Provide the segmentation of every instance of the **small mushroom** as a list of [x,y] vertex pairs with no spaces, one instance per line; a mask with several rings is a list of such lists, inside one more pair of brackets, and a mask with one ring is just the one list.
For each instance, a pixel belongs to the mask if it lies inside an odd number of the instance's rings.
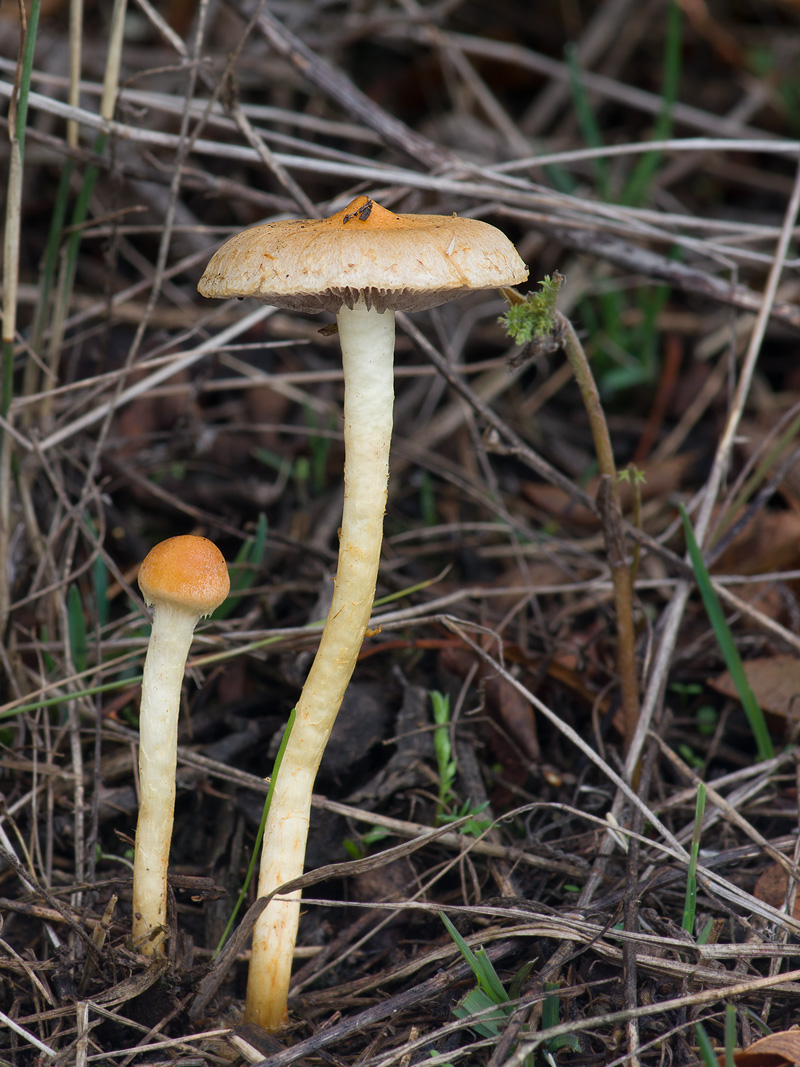
[[[318,650],[297,705],[295,722],[285,751],[265,831],[258,889],[261,898],[302,873],[313,783],[327,741],[362,644],[373,605],[380,555],[387,493],[393,400],[394,311],[418,311],[433,307],[472,291],[511,286],[523,282],[529,273],[510,241],[497,229],[481,221],[451,216],[397,215],[361,195],[327,219],[282,221],[256,227],[232,237],[212,258],[197,288],[206,297],[253,297],[268,304],[309,313],[328,311],[336,314],[344,371],[345,488],[338,563],[332,602]],[[255,925],[244,1018],[273,1031],[286,1021],[288,986],[299,917],[300,893],[272,898]]]
[[153,608],[153,620],[143,673],[140,709],[139,775],[140,807],[136,832],[133,881],[133,940],[137,949],[147,955],[163,955],[167,900],[167,871],[174,813],[179,703],[186,661],[198,620],[214,611],[225,600],[230,588],[229,572],[220,550],[207,538],[189,535],[170,538],[156,545],[147,555],[140,568],[138,582],[147,605]]

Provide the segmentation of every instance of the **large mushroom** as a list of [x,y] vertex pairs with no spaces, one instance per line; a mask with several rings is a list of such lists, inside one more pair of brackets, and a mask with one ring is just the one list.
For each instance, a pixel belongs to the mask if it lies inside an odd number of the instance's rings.
[[[366,632],[375,593],[387,494],[393,399],[394,312],[425,310],[471,292],[523,283],[529,273],[510,241],[496,228],[481,221],[450,216],[395,214],[362,195],[331,217],[320,220],[281,221],[252,228],[231,238],[212,258],[197,288],[205,298],[253,297],[267,304],[308,313],[327,311],[336,314],[344,371],[344,502],[337,571],[332,600],[318,650],[297,705],[295,722],[285,751],[264,835],[258,891],[261,898],[302,873],[313,785],[316,773]],[[286,1021],[288,988],[299,916],[300,893],[272,898],[255,926],[244,1019],[274,1031]]]

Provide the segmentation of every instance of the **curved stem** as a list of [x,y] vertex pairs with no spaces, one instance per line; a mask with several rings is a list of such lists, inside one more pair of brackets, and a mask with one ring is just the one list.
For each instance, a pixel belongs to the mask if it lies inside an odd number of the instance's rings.
[[[317,653],[296,708],[296,718],[284,756],[265,831],[258,888],[259,898],[302,874],[312,792],[318,766],[356,662],[372,610],[380,556],[387,492],[393,401],[394,312],[369,310],[362,305],[351,310],[343,308],[337,316],[343,359],[345,390],[344,413],[345,466],[343,514],[334,594]],[[271,900],[255,925],[244,1019],[275,1031],[287,1018],[286,1008],[293,953],[299,918],[300,892]]]
[[148,937],[155,928],[166,923],[167,903],[167,871],[174,815],[178,724],[181,687],[187,658],[197,620],[167,605],[157,605],[154,610],[152,629],[144,665],[140,711],[139,771],[140,805],[136,832],[133,883],[133,938],[136,949],[146,955],[163,954],[164,932]]
[[628,753],[635,734],[639,717],[639,684],[635,645],[636,635],[633,614],[632,578],[625,549],[618,481],[613,449],[604,411],[590,366],[580,341],[569,319],[556,312],[556,322],[562,331],[564,350],[579,386],[589,420],[601,477],[601,489],[598,493],[598,504],[601,515],[614,592],[617,632],[617,666],[620,682],[624,729],[624,749]]

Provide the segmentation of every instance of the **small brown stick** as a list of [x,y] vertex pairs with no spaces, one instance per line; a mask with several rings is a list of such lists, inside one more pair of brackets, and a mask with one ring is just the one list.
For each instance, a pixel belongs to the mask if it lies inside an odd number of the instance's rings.
[[[608,233],[576,226],[553,224],[547,216],[522,210],[508,210],[503,213],[522,220],[533,228],[581,254],[598,257],[624,270],[645,276],[652,281],[662,281],[676,288],[696,295],[701,294],[720,303],[753,313],[760,312],[763,296],[745,285],[730,282],[691,265],[677,261]],[[769,319],[780,322],[796,330],[800,328],[800,309],[794,304],[772,299],[766,313]]]
[[[432,1003],[438,995],[456,988],[472,976],[469,963],[460,962],[426,980],[376,1003],[355,1016],[347,1017],[327,1028],[322,1027],[313,1035],[282,1051],[270,1056],[268,1060],[270,1067],[286,1067],[329,1048],[338,1049],[345,1040],[353,1035],[362,1033],[381,1021],[418,1006]],[[485,954],[493,964],[497,964],[517,948],[519,944],[511,938],[486,947]]]
[[637,727],[639,712],[639,690],[635,648],[635,629],[633,621],[631,578],[626,558],[622,513],[619,496],[618,477],[608,428],[596,384],[583,348],[571,322],[557,310],[554,314],[554,333],[561,338],[563,347],[578,384],[588,416],[601,476],[597,502],[602,519],[604,536],[614,590],[617,631],[617,668],[620,680],[625,752],[629,751]]
[[[202,81],[212,93],[206,109],[206,116],[210,113],[211,105],[219,98],[245,139],[257,153],[265,167],[277,180],[285,190],[310,217],[318,217],[319,213],[313,203],[298,183],[268,147],[263,137],[256,131],[239,105],[234,82],[234,70],[241,53],[248,40],[255,15],[239,39],[239,44],[229,55],[225,72],[216,87],[209,72],[200,67],[198,72]],[[189,52],[181,39],[148,0],[136,0],[139,6],[161,35],[185,62],[191,58]],[[199,136],[199,126],[193,134],[193,138]]]
[[454,373],[442,354],[411,321],[405,313],[399,312],[396,321],[411,340],[427,357],[455,392],[464,398],[476,413],[497,436],[509,446],[509,452],[517,457],[546,481],[562,489],[573,502],[595,513],[596,505],[592,498],[534,450],[498,415],[474,392],[464,380]]
[[[792,196],[786,210],[780,236],[739,377],[736,391],[723,435],[717,447],[713,468],[708,478],[705,498],[695,526],[698,543],[704,542],[721,482],[727,468],[736,431],[743,413],[762,342],[770,316],[775,310],[775,299],[779,281],[785,265],[791,235],[800,210],[800,168],[797,168]],[[677,587],[661,621],[661,630],[640,712],[640,719],[634,743],[626,757],[626,774],[633,774],[656,712],[661,703],[684,611],[694,582],[682,581]],[[613,840],[608,834],[601,845],[595,868],[584,890],[583,899],[588,901],[597,885],[602,858],[613,850]],[[613,817],[619,817],[626,802],[619,790],[612,806]]]
[[[628,840],[628,848],[626,860],[627,873],[624,906],[624,927],[627,932],[634,935],[639,932],[639,907],[638,892],[640,879],[639,862],[640,841],[637,835],[642,833],[642,812],[637,809],[632,812],[632,829],[634,833]],[[633,938],[625,941],[622,948],[624,993],[627,1008],[633,1011],[638,1005],[638,969],[637,950]],[[628,1060],[630,1067],[639,1067],[641,1060],[639,1053],[641,1045],[638,1019],[633,1013],[626,1021],[626,1029]]]
[[[416,132],[387,112],[357,88],[347,76],[316,53],[268,12],[262,10],[257,16],[255,23],[257,29],[277,53],[289,61],[305,79],[315,85],[340,105],[352,120],[362,122],[381,136],[386,144],[399,149],[426,167],[435,170],[460,162],[455,155]],[[250,17],[253,8],[240,0],[229,0],[229,5],[246,19]]]
[[626,556],[622,514],[617,480],[606,474],[602,474],[598,490],[597,501],[601,516],[604,540],[613,585],[617,631],[617,668],[620,679],[625,751],[628,751],[638,723],[639,697],[633,616],[631,573]]
[[684,346],[682,339],[676,334],[670,334],[665,338],[664,353],[664,362],[652,408],[632,458],[634,464],[642,463],[648,458],[663,423],[669,403],[673,394],[683,360]]

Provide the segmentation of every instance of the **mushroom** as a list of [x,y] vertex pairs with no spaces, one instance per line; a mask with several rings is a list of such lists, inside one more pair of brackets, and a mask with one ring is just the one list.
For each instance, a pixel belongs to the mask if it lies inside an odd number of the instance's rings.
[[[333,598],[317,652],[299,699],[265,829],[258,890],[260,898],[302,874],[313,785],[316,773],[364,638],[374,601],[387,493],[393,399],[394,312],[426,310],[472,291],[510,286],[523,282],[529,273],[510,241],[497,229],[481,221],[448,216],[393,214],[364,194],[327,219],[280,221],[252,228],[231,238],[212,258],[197,288],[206,297],[254,297],[264,303],[308,313],[324,311],[336,313],[344,371],[344,504]],[[299,916],[300,893],[272,898],[255,924],[244,1019],[273,1031],[286,1021],[288,988]]]
[[140,567],[138,582],[147,605],[153,608],[153,621],[144,665],[140,709],[139,773],[140,805],[136,831],[133,880],[133,940],[137,949],[146,955],[163,955],[167,904],[167,871],[174,813],[179,703],[186,661],[197,621],[215,610],[226,599],[231,585],[224,556],[212,541],[200,536],[188,535],[170,538],[157,544],[148,554]]

